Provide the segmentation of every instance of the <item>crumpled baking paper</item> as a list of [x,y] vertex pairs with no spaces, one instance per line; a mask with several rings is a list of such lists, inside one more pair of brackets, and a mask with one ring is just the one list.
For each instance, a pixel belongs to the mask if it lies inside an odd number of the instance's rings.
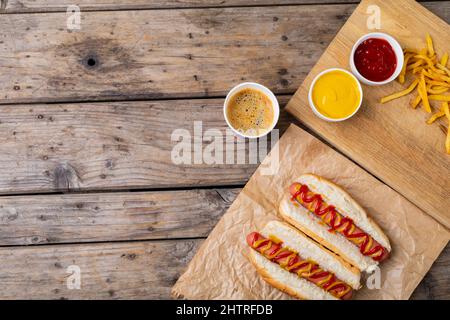
[[[354,299],[408,299],[450,239],[450,232],[444,227],[395,191],[372,176],[361,168],[297,126],[291,125],[276,146],[253,175],[245,187],[202,245],[184,273],[173,287],[172,292],[174,297],[190,299],[291,299],[290,297],[274,288],[262,280],[246,257],[249,249],[245,240],[247,234],[261,229],[268,220],[281,219],[278,213],[278,206],[288,187],[302,173],[314,173],[324,177],[343,187],[368,213],[380,226],[390,239],[392,250],[390,258],[381,264],[381,289],[368,289],[364,280],[364,287],[354,295]],[[277,148],[279,152],[279,168],[274,175],[264,175],[275,156]]]

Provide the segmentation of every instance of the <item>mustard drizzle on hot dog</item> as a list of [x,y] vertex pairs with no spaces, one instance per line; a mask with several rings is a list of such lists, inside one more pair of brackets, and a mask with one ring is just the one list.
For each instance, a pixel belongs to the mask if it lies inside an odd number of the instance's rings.
[[310,191],[307,185],[298,183],[294,183],[296,191],[292,195],[291,201],[298,203],[320,218],[326,224],[330,227],[329,232],[338,232],[345,236],[346,238],[359,247],[361,253],[366,256],[369,256],[376,261],[380,261],[384,257],[387,252],[388,251],[377,242],[369,235],[363,231],[355,232],[357,227],[351,218],[345,217],[336,210],[334,206],[328,204],[323,200],[321,195]]
[[293,250],[287,247],[283,247],[283,243],[270,238],[267,238],[256,232],[254,232],[248,235],[247,240],[248,244],[255,250],[271,261],[280,265],[283,269],[296,274],[300,277],[310,281],[337,298],[341,299],[351,291],[353,290],[349,285],[337,278],[334,274],[323,269],[315,262],[307,259],[303,259]]

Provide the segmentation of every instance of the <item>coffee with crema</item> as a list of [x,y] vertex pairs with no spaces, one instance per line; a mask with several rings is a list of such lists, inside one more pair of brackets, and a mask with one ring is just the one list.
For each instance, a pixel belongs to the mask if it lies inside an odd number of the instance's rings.
[[274,120],[274,109],[271,101],[269,97],[259,90],[250,88],[245,88],[234,94],[230,99],[227,105],[226,111],[228,120],[233,128],[240,132],[251,136],[255,136],[263,134],[271,128]]

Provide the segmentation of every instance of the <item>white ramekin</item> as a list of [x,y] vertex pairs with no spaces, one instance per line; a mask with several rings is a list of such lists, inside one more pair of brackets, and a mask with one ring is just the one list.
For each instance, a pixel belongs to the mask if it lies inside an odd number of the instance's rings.
[[[376,32],[374,33],[370,33],[363,36],[355,43],[352,49],[349,60],[350,68],[354,75],[363,83],[367,85],[374,86],[382,85],[391,82],[397,78],[401,71],[403,66],[404,61],[404,57],[402,48],[398,41],[388,34]],[[397,65],[395,70],[392,76],[387,79],[383,81],[378,82],[367,79],[360,74],[355,65],[354,60],[354,55],[357,48],[361,43],[370,38],[374,38],[383,39],[387,41],[392,47],[396,56],[397,61]]]
[[[277,123],[279,118],[280,110],[279,104],[277,99],[270,89],[260,84],[251,82],[245,82],[236,86],[230,90],[225,99],[223,110],[225,120],[227,124],[230,128],[237,136],[245,138],[259,138],[267,135],[271,131],[273,130]],[[248,88],[259,90],[265,94],[271,101],[274,113],[273,123],[267,131],[257,136],[247,135],[244,134],[235,129],[230,123],[228,119],[226,110],[227,110],[228,103],[232,96],[239,91]]]
[[[360,108],[362,104],[363,96],[363,91],[360,83],[356,77],[351,73],[345,69],[337,68],[331,68],[323,71],[316,76],[310,85],[308,97],[309,103],[310,106],[315,115],[324,120],[332,122],[337,122],[346,120],[350,118],[357,113]],[[353,113],[346,117],[337,119],[328,117],[319,112],[313,101],[312,94],[314,86],[318,79],[323,75],[333,71],[341,71],[346,73],[352,77],[357,83],[360,94],[360,99],[359,103],[357,107]]]

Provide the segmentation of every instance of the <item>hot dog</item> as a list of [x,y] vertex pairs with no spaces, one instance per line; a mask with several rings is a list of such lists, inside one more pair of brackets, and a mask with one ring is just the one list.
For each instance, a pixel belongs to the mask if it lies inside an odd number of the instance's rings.
[[259,232],[252,232],[245,238],[250,249],[249,259],[267,282],[280,290],[300,299],[339,299],[346,300],[352,298],[353,290],[360,288],[360,272],[336,255],[307,237],[302,233],[289,225],[276,221],[271,221]]
[[363,208],[356,203],[344,190],[323,178],[310,174],[304,174],[290,185],[288,194],[280,205],[280,212],[283,218],[299,229],[361,270],[366,270],[384,260],[388,257],[391,250],[389,240],[376,223],[369,218]]

